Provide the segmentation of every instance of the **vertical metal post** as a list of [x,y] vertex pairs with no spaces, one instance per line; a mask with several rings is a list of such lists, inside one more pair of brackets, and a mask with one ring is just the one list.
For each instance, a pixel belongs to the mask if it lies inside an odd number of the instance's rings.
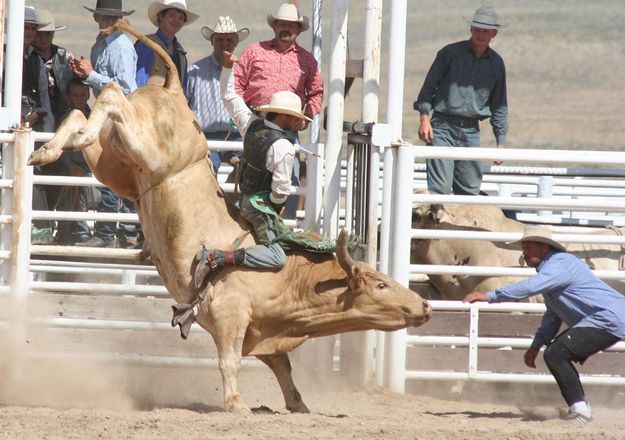
[[[378,102],[380,87],[379,83],[380,75],[380,46],[382,26],[382,0],[367,0],[365,8],[364,50],[363,69],[363,82],[361,119],[363,123],[378,122]],[[366,206],[362,202],[359,207],[367,213],[366,225],[367,249],[367,263],[372,267],[376,267],[377,262],[378,208],[379,197],[378,193],[380,166],[380,147],[373,145],[363,145],[360,149],[361,156],[359,163],[368,167],[358,169],[359,181],[367,188],[359,188],[361,194],[366,195]],[[353,384],[362,385],[370,379],[373,372],[374,362],[373,352],[376,339],[376,332],[371,331],[341,335],[341,372],[346,371],[346,380]],[[349,364],[343,362],[343,352],[349,353]],[[348,218],[347,213],[351,213],[351,204],[346,203],[346,225]],[[376,350],[376,355],[382,359],[382,353]],[[348,163],[348,170],[352,169]],[[368,154],[368,158],[363,157]]]
[[15,378],[20,377],[23,366],[23,353],[26,340],[26,306],[30,277],[29,267],[30,263],[30,238],[32,219],[32,208],[33,168],[26,165],[28,158],[33,149],[34,144],[31,130],[27,128],[15,130],[15,138],[14,149],[15,159],[13,185],[13,198],[11,252],[9,261],[11,270],[9,281],[9,351],[6,355],[12,359],[9,370],[10,377]]
[[7,5],[6,18],[6,35],[8,36],[4,63],[4,107],[0,124],[0,128],[5,129],[12,127],[16,127],[20,124],[21,114],[21,87],[16,87],[17,84],[21,84],[22,73],[22,69],[24,17],[24,0],[9,0]]
[[332,42],[328,86],[328,96],[327,129],[325,151],[325,171],[323,217],[323,234],[330,236],[336,236],[338,232],[339,212],[340,177],[340,154],[342,145],[344,110],[344,95],[347,48],[347,24],[348,12],[346,0],[334,0],[332,4],[331,38]]
[[[320,70],[322,65],[322,41],[323,33],[322,20],[323,16],[322,12],[323,0],[313,0],[312,18],[312,22],[311,26],[312,30],[312,53],[318,64]],[[319,142],[320,122],[319,124],[320,118],[318,114],[310,125],[310,142],[314,144]],[[316,158],[308,158],[311,160],[319,160]]]
[[470,307],[470,318],[469,341],[469,359],[468,372],[469,378],[474,378],[477,373],[478,353],[479,322],[479,307],[475,304]]
[[[554,180],[553,176],[540,176],[538,185],[538,189],[537,194],[539,198],[548,198],[552,197],[553,193],[553,184]],[[538,216],[550,216],[553,212],[550,210],[538,210]]]
[[[394,201],[392,221],[394,225],[392,230],[393,248],[390,270],[391,276],[408,287],[408,273],[410,246],[410,237],[407,233],[410,229],[412,187],[404,182],[411,182],[413,169],[412,163],[414,159],[405,146],[398,149],[396,166],[392,168],[396,174],[394,178],[394,190],[393,195]],[[392,0],[391,7],[389,70],[389,84],[387,113],[393,140],[401,141],[402,135],[403,97],[405,54],[407,0]],[[405,388],[405,361],[406,345],[405,341],[406,331],[401,330],[388,334],[385,346],[385,361],[384,381],[392,391],[404,393]],[[385,163],[385,174],[389,171]]]

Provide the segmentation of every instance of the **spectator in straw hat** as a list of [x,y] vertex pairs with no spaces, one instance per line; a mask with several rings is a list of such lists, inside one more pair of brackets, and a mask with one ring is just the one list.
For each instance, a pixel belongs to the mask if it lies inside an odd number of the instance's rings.
[[[97,97],[108,83],[114,81],[118,83],[125,95],[132,93],[137,87],[135,79],[136,75],[137,55],[129,38],[121,30],[106,36],[100,32],[97,37],[95,43],[91,49],[90,60],[74,58],[70,64],[75,75],[81,78],[85,83],[89,85]],[[135,11],[123,9],[122,0],[97,0],[95,8],[83,7],[93,14],[93,18],[101,31],[113,25],[121,18],[131,15]],[[93,236],[90,240],[77,244],[78,246],[93,247],[106,247],[114,244],[117,227],[117,223],[96,221]],[[119,212],[120,208],[124,212],[136,212],[133,205],[130,201],[123,199],[121,203],[119,197],[107,187],[99,188],[102,198],[97,210],[99,212]],[[118,238],[122,247],[132,247],[141,245],[142,237],[140,229],[132,224],[119,223]]]
[[[241,138],[236,128],[231,126],[228,122],[228,113],[222,101],[220,91],[220,77],[225,58],[224,51],[232,53],[240,41],[244,40],[249,34],[249,30],[245,28],[239,30],[235,22],[228,16],[220,16],[214,29],[205,26],[200,29],[204,38],[210,42],[213,49],[210,55],[199,60],[190,67],[188,74],[187,94],[190,108],[194,112],[200,123],[201,128],[206,138],[210,140],[240,140]],[[222,159],[226,160],[230,157],[240,156],[240,154],[234,155],[230,152],[220,152],[211,150],[210,155],[215,173],[217,173]]]
[[[251,108],[268,104],[273,94],[279,91],[289,90],[297,94],[303,102],[305,115],[312,119],[320,112],[323,99],[323,81],[316,61],[312,54],[297,44],[297,39],[301,33],[309,29],[309,19],[301,14],[294,3],[283,3],[275,14],[267,14],[267,22],[274,32],[274,39],[255,43],[245,48],[235,68],[235,87],[237,92]],[[299,196],[290,196],[285,214],[285,218],[295,218]],[[300,166],[305,166],[305,162],[295,161],[292,183],[299,186]],[[299,125],[292,134],[294,139],[298,140],[297,132],[306,129],[308,125],[307,120],[301,120]],[[305,174],[304,168],[301,175]]]
[[56,26],[54,17],[50,11],[46,9],[39,9],[37,12],[39,19],[47,24],[38,28],[32,44],[35,49],[43,61],[46,71],[46,75],[48,83],[48,93],[52,110],[57,126],[61,121],[63,116],[70,108],[65,93],[69,80],[73,77],[73,73],[70,67],[69,61],[73,58],[72,54],[64,48],[53,44],[53,40],[56,32],[66,30],[67,25]]
[[[187,9],[185,0],[164,0],[152,2],[148,8],[148,16],[151,22],[158,28],[156,33],[146,36],[166,50],[176,65],[181,82],[185,87],[187,79],[187,63],[186,52],[175,35],[185,26],[194,22],[200,17]],[[137,53],[137,73],[136,78],[137,86],[141,87],[147,84],[163,85],[165,80],[165,64],[161,59],[155,56],[153,50],[149,49],[144,43],[137,41],[134,46]]]
[[[537,274],[525,280],[488,292],[472,292],[465,297],[464,302],[486,301],[491,302],[515,301],[539,294],[543,294],[546,311],[529,349],[525,352],[524,361],[528,367],[535,368],[535,360],[541,348],[546,345],[544,361],[556,380],[562,395],[569,406],[568,419],[581,424],[590,423],[592,417],[574,362],[582,364],[591,356],[612,346],[625,336],[625,297],[596,277],[585,263],[575,256],[566,252],[566,247],[553,239],[549,227],[527,227],[521,239],[511,244],[522,247],[524,258],[528,266],[536,268]],[[568,328],[558,335],[562,323]]]
[[201,248],[196,257],[197,263],[194,280],[198,288],[202,285],[206,277],[221,267],[237,265],[255,268],[280,269],[286,261],[286,253],[277,241],[276,228],[280,227],[278,214],[282,211],[288,195],[292,190],[290,177],[295,153],[295,147],[286,132],[299,126],[301,120],[311,121],[302,111],[301,99],[291,91],[280,91],[273,94],[268,104],[257,107],[263,118],[254,114],[234,89],[234,80],[231,69],[236,58],[231,53],[227,53],[220,80],[221,94],[225,105],[243,137],[244,150],[243,155],[240,188],[241,194],[241,216],[252,225],[258,245],[233,251]]
[[[482,6],[475,13],[470,23],[471,39],[449,44],[439,51],[426,77],[414,107],[420,114],[419,138],[429,146],[480,147],[480,131],[479,122],[489,118],[499,148],[504,148],[508,126],[508,114],[505,67],[503,60],[489,45],[502,26],[494,9],[489,6]],[[478,161],[429,159],[427,163],[427,180],[429,193],[477,195],[480,190],[482,176]]]

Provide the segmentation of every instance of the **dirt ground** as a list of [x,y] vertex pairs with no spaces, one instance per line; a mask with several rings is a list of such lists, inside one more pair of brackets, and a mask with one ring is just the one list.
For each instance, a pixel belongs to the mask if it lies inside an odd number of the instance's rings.
[[[622,410],[622,395],[602,388],[589,391],[595,418],[591,425],[580,427],[558,419],[555,407],[562,406],[554,386],[538,391],[526,384],[515,389],[492,386],[481,387],[465,386],[461,393],[450,393],[452,383],[440,382],[411,384],[410,394],[398,394],[373,386],[347,390],[338,376],[328,380],[306,380],[305,376],[296,378],[311,414],[287,414],[276,380],[262,367],[243,367],[240,377],[240,388],[243,399],[252,409],[252,413],[229,414],[222,411],[221,379],[214,369],[158,369],[136,366],[132,368],[71,362],[57,362],[39,361],[23,371],[17,380],[3,370],[0,380],[0,439],[40,440],[103,439],[387,439],[451,440],[472,439],[488,440],[537,439],[546,440],[625,439],[625,421]],[[539,406],[552,418],[542,421],[528,420],[520,408]]]

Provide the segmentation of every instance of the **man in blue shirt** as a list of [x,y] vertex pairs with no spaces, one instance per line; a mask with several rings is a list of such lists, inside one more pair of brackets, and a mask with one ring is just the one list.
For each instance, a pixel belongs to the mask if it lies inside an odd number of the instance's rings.
[[[508,128],[507,109],[506,74],[503,60],[489,45],[501,26],[495,11],[491,6],[482,6],[476,12],[471,23],[471,39],[450,44],[439,51],[427,75],[414,107],[420,114],[419,138],[429,146],[480,147],[479,121],[490,118],[498,148],[504,148]],[[429,193],[450,194],[473,195],[479,194],[482,176],[478,161],[431,159],[427,161],[427,180]]]
[[[541,347],[545,345],[544,360],[556,380],[562,395],[569,406],[568,418],[585,425],[592,420],[591,411],[585,400],[585,394],[573,362],[584,363],[588,357],[613,345],[625,336],[625,298],[593,274],[587,265],[574,255],[567,253],[565,247],[551,238],[551,232],[548,227],[527,227],[522,239],[514,244],[520,244],[523,250],[523,256],[528,266],[536,268],[537,274],[529,278],[489,292],[473,292],[464,297],[464,302],[488,301],[493,302],[515,301],[539,294],[543,294],[546,311],[529,348],[524,355],[524,362],[528,367],[535,368],[535,360]],[[557,336],[562,322],[569,328]]]
[[[82,79],[84,83],[90,86],[97,97],[108,83],[114,81],[120,85],[126,96],[137,89],[136,74],[137,55],[132,43],[126,35],[118,31],[106,36],[99,32],[95,43],[91,49],[90,60],[80,59],[74,59],[70,64],[74,74]],[[122,0],[97,0],[95,9],[84,7],[93,14],[93,18],[101,31],[113,25],[122,17],[133,14],[134,10],[127,11],[122,8]],[[114,244],[116,229],[116,222],[95,222],[93,237],[88,241],[77,243],[77,246],[90,247],[108,247]],[[142,233],[139,227],[131,224],[120,223],[119,233],[119,242],[121,247],[136,247],[142,244]],[[97,212],[120,212],[120,198],[107,187],[100,187],[102,199]],[[136,212],[133,205],[130,201],[123,199],[121,206],[123,212]]]

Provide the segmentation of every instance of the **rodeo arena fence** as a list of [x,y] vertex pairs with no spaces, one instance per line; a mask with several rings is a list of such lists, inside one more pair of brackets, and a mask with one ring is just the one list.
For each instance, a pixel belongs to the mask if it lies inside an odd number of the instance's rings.
[[[558,151],[518,149],[421,147],[401,142],[406,1],[391,1],[390,49],[392,62],[388,69],[387,124],[343,122],[344,84],[352,65],[346,58],[347,1],[332,1],[331,37],[333,50],[329,68],[325,143],[320,143],[313,125],[312,143],[308,145],[306,185],[296,191],[305,198],[304,208],[288,225],[336,236],[340,225],[356,231],[364,240],[360,250],[368,262],[406,286],[423,279],[423,274],[450,274],[482,276],[530,276],[535,272],[528,268],[417,265],[410,262],[410,242],[418,239],[512,241],[520,238],[520,233],[423,230],[411,227],[413,203],[493,205],[518,211],[518,219],[528,223],[553,224],[555,239],[565,243],[607,243],[625,246],[625,236],[588,236],[587,231],[607,224],[624,225],[625,153],[598,151]],[[136,263],[137,250],[30,244],[32,220],[138,221],[136,214],[32,210],[33,195],[45,185],[98,186],[95,178],[35,175],[26,161],[36,142],[48,141],[53,135],[18,127],[19,87],[5,89],[2,119],[2,172],[0,179],[0,331],[7,336],[7,351],[15,360],[11,374],[19,375],[23,365],[38,358],[83,356],[111,363],[128,363],[141,366],[216,366],[216,353],[209,338],[199,336],[195,325],[188,340],[183,342],[168,322],[172,301],[152,265]],[[411,380],[428,380],[553,383],[553,377],[543,368],[531,375],[522,367],[522,353],[529,345],[544,308],[543,304],[467,304],[433,299],[431,321],[422,327],[389,333],[373,332],[321,339],[313,349],[328,358],[329,371],[339,371],[362,383],[372,379],[396,392],[405,392]],[[488,163],[498,159],[523,165],[548,164],[552,167],[486,166],[482,189],[489,196],[465,196],[418,194],[413,190],[425,188],[424,160],[430,158],[479,160]],[[377,121],[381,9],[382,1],[368,0],[365,53],[372,59],[360,60],[361,71],[353,75],[363,78],[362,121]],[[591,385],[625,385],[624,342],[597,356],[598,361],[582,368],[582,381]],[[20,59],[23,1],[7,1],[8,34],[17,36],[7,42],[6,59]],[[21,63],[6,63],[6,82],[21,78]],[[208,148],[241,150],[241,142],[208,142]],[[595,271],[602,279],[625,279],[624,271]],[[224,183],[229,170],[225,165],[218,177],[225,191],[233,191],[233,185]],[[320,17],[316,8],[312,23],[318,38]],[[246,360],[243,368],[261,365],[257,360]],[[33,329],[46,329],[46,336],[36,335]],[[580,165],[576,168],[557,167],[561,163]],[[31,343],[27,354],[22,347],[25,340]]]

